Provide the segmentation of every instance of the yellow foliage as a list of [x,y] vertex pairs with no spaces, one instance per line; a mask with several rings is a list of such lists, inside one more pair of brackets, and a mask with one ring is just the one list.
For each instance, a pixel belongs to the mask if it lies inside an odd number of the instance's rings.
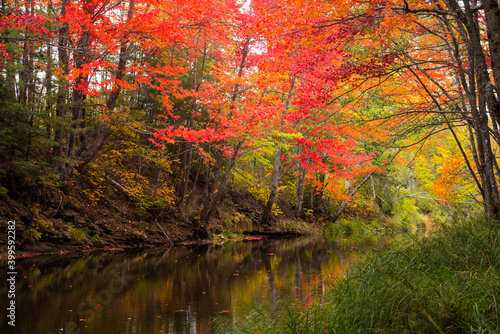
[[86,169],[84,173],[80,173],[76,168],[74,172],[76,178],[82,181],[82,184],[86,185],[86,187],[82,188],[80,192],[83,197],[87,200],[89,206],[95,205],[99,200],[103,198],[104,194],[105,184],[105,179],[101,176],[97,170],[93,169]]
[[[447,203],[452,204],[461,201],[467,200],[470,195],[476,193],[475,185],[464,161],[464,159],[451,133],[447,132],[443,132],[441,136],[429,140],[427,144],[423,147],[420,155],[415,158],[415,169],[418,181],[421,185],[443,203]],[[459,139],[467,135],[464,130],[463,132],[455,130]],[[468,158],[473,161],[471,152],[465,148]]]
[[167,179],[171,169],[171,162],[162,149],[154,146],[147,146],[143,144],[142,128],[140,122],[132,122],[128,110],[113,113],[113,128],[115,135],[110,149],[98,156],[97,160],[85,174],[86,181],[92,186],[86,189],[81,192],[91,203],[95,203],[103,197],[105,188],[108,184],[106,178],[112,179],[125,189],[128,194],[134,197],[140,198],[145,201],[158,200],[168,205],[173,205],[175,198],[175,194],[173,186]]

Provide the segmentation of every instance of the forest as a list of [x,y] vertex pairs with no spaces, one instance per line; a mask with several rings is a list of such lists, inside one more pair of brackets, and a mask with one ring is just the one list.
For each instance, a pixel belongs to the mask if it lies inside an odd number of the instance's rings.
[[496,0],[0,0],[0,262],[5,271],[0,287],[8,314],[0,324],[1,333],[437,333],[498,333],[500,329],[500,169],[497,157],[500,147],[500,5]]
[[4,222],[15,219],[24,242],[34,247],[37,241],[92,246],[157,243],[201,239],[252,231],[305,233],[320,229],[409,229],[463,214],[481,212],[493,223],[500,216],[498,150],[500,114],[500,10],[497,0],[417,0],[324,1],[302,0],[138,0],[20,1],[2,0],[0,20],[0,213]]

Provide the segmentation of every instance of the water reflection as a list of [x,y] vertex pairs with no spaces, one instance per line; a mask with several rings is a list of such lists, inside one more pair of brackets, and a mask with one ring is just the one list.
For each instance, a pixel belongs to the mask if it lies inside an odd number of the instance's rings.
[[[189,245],[137,251],[69,254],[54,256],[44,256],[17,260],[16,309],[16,328],[8,326],[5,316],[0,327],[0,333],[206,333],[210,331],[210,319],[219,314],[234,319],[238,315],[244,315],[250,307],[266,303],[274,306],[281,298],[294,299],[311,298],[326,291],[329,277],[337,275],[345,269],[350,259],[355,258],[356,254],[375,244],[385,244],[388,240],[383,238],[360,241],[338,240],[330,241],[324,238],[297,238],[282,240],[243,241],[221,244]],[[0,288],[2,295],[6,296],[7,288],[6,280],[2,280]],[[0,261],[4,268],[7,263]]]

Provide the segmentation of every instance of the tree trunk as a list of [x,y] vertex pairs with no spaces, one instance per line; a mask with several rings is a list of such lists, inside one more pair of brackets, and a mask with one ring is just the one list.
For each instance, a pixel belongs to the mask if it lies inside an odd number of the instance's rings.
[[154,203],[156,201],[157,193],[161,185],[161,176],[164,168],[160,167],[157,174],[156,182],[152,198],[152,202]]
[[[133,44],[126,40],[120,47],[119,58],[116,74],[115,75],[116,81],[110,94],[106,102],[106,109],[111,112],[115,109],[117,101],[122,89],[119,82],[124,79],[126,71],[126,66],[131,50]],[[111,134],[111,125],[106,122],[98,129],[97,134],[88,148],[85,149],[78,158],[78,167],[82,167],[91,162],[97,155]],[[129,20],[133,17],[135,4],[134,0],[129,0],[129,8],[127,16]]]
[[[86,95],[82,87],[88,87],[88,75],[80,74],[76,79],[73,87],[71,111],[72,113],[72,123],[66,151],[66,160],[63,167],[61,176],[63,181],[68,181],[71,175],[74,163],[78,134],[81,130],[85,111],[85,103]],[[90,54],[90,30],[87,30],[82,33],[78,43],[76,59],[76,69],[83,69],[85,64],[88,63]]]
[[213,190],[209,189],[206,195],[207,197],[206,201],[201,213],[201,219],[204,225],[205,229],[206,237],[210,237],[208,229],[210,221],[213,216],[222,197],[222,194],[225,187],[231,171],[234,166],[240,150],[244,142],[242,139],[237,145],[223,175],[221,180]]
[[[48,120],[46,125],[47,139],[51,138],[52,132],[53,119],[52,115],[53,101],[53,82],[52,77],[53,73],[52,52],[52,46],[48,44],[47,49],[47,66],[45,82],[46,92],[46,98],[45,113]],[[50,161],[50,153],[48,156],[48,161]]]
[[[193,155],[193,144],[186,142],[185,147],[185,151],[183,159],[183,165],[182,167],[183,171],[182,176],[183,174],[181,189],[181,197],[179,205],[179,209],[182,213],[184,206],[189,188],[190,172],[191,174]],[[196,105],[196,98],[193,98],[191,105],[189,116],[188,129],[192,129],[194,125],[194,113]],[[198,91],[197,82],[197,71],[198,61],[195,59],[193,69],[193,80],[192,85],[196,92]]]
[[[372,172],[365,176],[365,177],[353,190],[352,183],[350,187],[351,188],[348,188],[346,192],[346,196],[351,197],[353,197],[361,188],[371,177],[373,173],[374,172]],[[339,206],[336,211],[335,215],[332,218],[332,222],[336,222],[340,217],[343,212],[346,208],[348,204],[348,201],[344,199],[345,200],[342,200]]]
[[[33,47],[30,42],[26,41],[23,46],[22,67],[19,73],[20,91],[18,103],[25,105],[28,103],[35,104],[34,97],[35,84],[34,71],[34,51]],[[30,15],[34,14],[34,8],[32,2],[28,1],[25,4],[26,13]],[[31,34],[29,29],[25,29],[25,37],[27,41],[32,38]]]
[[19,73],[20,85],[19,103],[24,105],[30,102],[34,102],[28,97],[32,96],[31,91],[33,88],[33,65],[32,54],[33,50],[29,43],[25,41],[23,48],[24,50],[22,58],[22,68]]
[[487,29],[488,38],[488,42],[490,49],[491,65],[496,89],[497,97],[500,92],[500,9],[499,4],[497,0],[482,0],[481,2],[484,9]]
[[297,181],[296,188],[296,205],[295,216],[298,218],[302,216],[303,216],[302,210],[305,188],[305,183],[306,171],[299,162]]
[[[281,146],[278,146],[274,161],[273,176],[270,193],[270,195],[260,220],[261,224],[265,224],[269,223],[272,211],[272,208],[276,199],[278,192],[279,183],[282,177],[281,172],[281,158],[282,150]],[[283,114],[281,117],[281,123],[280,130],[283,131],[283,118],[289,107],[296,80],[296,76],[293,76],[290,86],[290,88],[287,95],[283,94],[282,100],[284,103],[283,110]],[[278,138],[278,145],[281,145],[281,138]]]
[[[55,129],[54,136],[55,143],[52,148],[52,166],[57,174],[62,171],[62,163],[64,140],[66,133],[64,124],[67,111],[67,103],[68,89],[65,78],[69,72],[69,58],[67,49],[68,43],[69,23],[64,23],[59,27],[58,34],[58,38],[57,47],[59,64],[62,69],[62,74],[58,81],[58,89],[56,101]],[[64,17],[66,13],[67,0],[62,0],[61,7],[61,16]]]
[[266,205],[262,214],[261,220],[261,224],[268,224],[272,213],[272,209],[278,193],[278,188],[281,177],[280,178],[281,170],[281,148],[279,147],[275,155],[273,173],[273,177],[272,181],[270,194]]
[[201,172],[203,165],[204,164],[200,161],[195,177],[193,183],[193,185],[190,192],[185,201],[185,206],[189,205],[190,201],[191,200],[193,195],[196,190],[196,189],[198,182],[199,176]]
[[[231,171],[234,166],[241,147],[245,140],[244,138],[238,142],[232,157],[226,168],[226,170],[220,182],[216,179],[219,179],[218,173],[219,169],[218,167],[212,179],[213,184],[211,185],[207,183],[206,188],[207,189],[205,203],[201,213],[201,220],[205,228],[205,236],[210,238],[209,227],[209,222],[215,212],[221,198],[222,191],[223,191],[229,177]],[[238,69],[238,78],[242,77],[244,68],[246,64],[247,58],[249,52],[251,37],[248,37],[243,45],[242,56]],[[238,84],[235,85],[231,100],[232,101],[230,109],[231,113],[235,106],[235,103],[240,93]],[[220,160],[215,163],[220,165],[221,161]],[[206,173],[210,173],[208,169]]]
[[[447,0],[446,2],[450,10],[455,13],[459,21],[458,26],[460,34],[467,49],[469,61],[468,78],[468,85],[462,80],[470,105],[476,137],[476,143],[470,143],[476,145],[479,161],[478,171],[481,177],[482,193],[487,217],[494,219],[500,218],[500,207],[498,185],[496,180],[494,163],[496,158],[493,152],[490,135],[489,121],[490,115],[493,122],[498,122],[500,118],[500,104],[495,94],[489,73],[481,38],[478,20],[478,11],[472,9],[469,1],[464,1],[462,6],[454,0]],[[500,22],[500,18],[493,17],[499,12],[497,0],[488,0],[483,3],[484,9],[487,16],[486,21],[489,41],[495,48],[497,36],[497,31],[492,31]],[[462,23],[465,29],[459,28]],[[492,60],[494,64],[496,56]]]

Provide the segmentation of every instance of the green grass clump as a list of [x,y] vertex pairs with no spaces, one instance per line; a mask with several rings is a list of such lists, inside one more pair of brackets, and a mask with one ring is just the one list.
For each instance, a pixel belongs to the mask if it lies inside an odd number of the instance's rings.
[[271,311],[253,312],[254,316],[222,330],[228,333],[418,333],[500,333],[500,227],[481,219],[440,227],[429,237],[415,237],[397,243],[354,264],[344,278],[338,280],[330,291],[311,305],[297,305],[284,303]]

